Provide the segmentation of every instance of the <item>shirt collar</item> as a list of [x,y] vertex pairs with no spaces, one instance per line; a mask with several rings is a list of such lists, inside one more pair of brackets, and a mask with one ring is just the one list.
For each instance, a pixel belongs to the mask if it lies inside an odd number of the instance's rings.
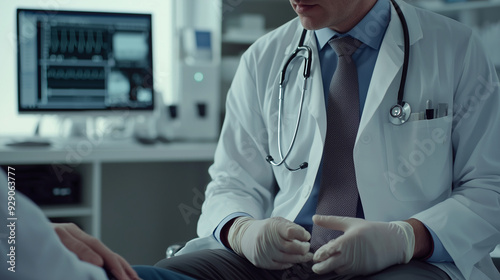
[[346,33],[338,33],[328,27],[314,31],[316,36],[319,49],[320,50],[325,46],[332,37],[337,36],[339,37],[350,36],[359,40],[366,45],[377,50],[379,49],[384,35],[390,20],[390,5],[389,0],[378,0],[369,12],[356,26]]

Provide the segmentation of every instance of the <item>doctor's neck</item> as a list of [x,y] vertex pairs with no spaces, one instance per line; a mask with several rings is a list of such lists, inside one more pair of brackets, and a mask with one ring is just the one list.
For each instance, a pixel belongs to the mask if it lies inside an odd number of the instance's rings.
[[377,0],[318,0],[314,1],[302,0],[290,0],[292,6],[299,17],[304,28],[311,30],[317,30],[327,27],[337,32],[342,33],[347,32],[353,28],[364,18],[377,2]]
[[[347,10],[350,11],[350,16],[339,22],[335,24],[327,27],[339,33],[345,33],[349,31],[353,28],[368,14],[375,4],[376,4],[377,0],[363,0],[358,2],[354,9],[350,10],[348,7]],[[353,3],[355,2],[357,1],[353,1]]]

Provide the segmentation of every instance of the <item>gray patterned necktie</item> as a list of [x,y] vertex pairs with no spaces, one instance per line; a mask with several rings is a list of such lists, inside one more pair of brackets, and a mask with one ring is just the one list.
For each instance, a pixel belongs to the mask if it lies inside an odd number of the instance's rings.
[[[323,166],[316,214],[356,217],[359,196],[356,182],[353,158],[353,149],[359,125],[359,90],[357,70],[355,63],[351,56],[363,43],[351,37],[330,39],[329,43],[338,56],[338,64],[331,81],[327,106],[327,131],[323,155]],[[311,243],[311,249],[315,251],[330,240],[339,237],[343,232],[335,231],[313,225]]]

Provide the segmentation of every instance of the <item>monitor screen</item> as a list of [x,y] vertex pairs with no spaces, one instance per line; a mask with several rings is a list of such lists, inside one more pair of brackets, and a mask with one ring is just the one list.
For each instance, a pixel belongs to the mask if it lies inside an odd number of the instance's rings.
[[89,110],[100,111],[120,109],[133,110],[150,110],[154,109],[152,41],[152,23],[150,14],[115,13],[17,9],[18,62],[18,109],[20,113],[26,112],[83,111]]

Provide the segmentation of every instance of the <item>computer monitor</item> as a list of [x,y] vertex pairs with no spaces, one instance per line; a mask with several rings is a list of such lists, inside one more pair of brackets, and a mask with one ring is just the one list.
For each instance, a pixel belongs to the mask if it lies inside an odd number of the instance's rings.
[[76,112],[85,114],[89,112],[105,113],[113,110],[152,111],[154,107],[152,41],[152,25],[151,14],[96,12],[17,9],[18,60],[18,113],[52,114]]

